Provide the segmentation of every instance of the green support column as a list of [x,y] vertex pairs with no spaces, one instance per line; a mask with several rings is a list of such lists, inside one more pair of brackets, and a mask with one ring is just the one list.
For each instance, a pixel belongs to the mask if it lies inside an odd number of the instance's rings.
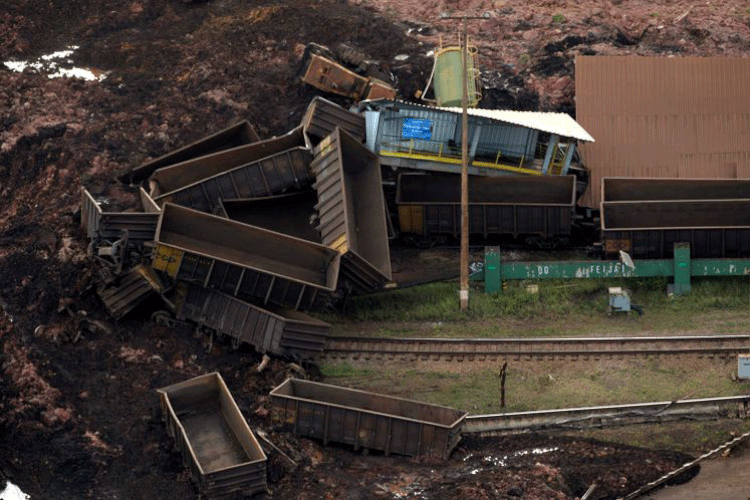
[[691,288],[690,278],[691,276],[690,247],[688,243],[675,243],[674,248],[674,295],[682,295],[690,292]]
[[485,293],[494,293],[501,289],[501,260],[499,247],[485,247],[484,266],[484,271]]

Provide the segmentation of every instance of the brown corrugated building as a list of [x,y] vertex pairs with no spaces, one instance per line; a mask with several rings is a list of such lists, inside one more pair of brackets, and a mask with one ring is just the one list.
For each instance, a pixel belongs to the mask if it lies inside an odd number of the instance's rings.
[[605,177],[718,178],[750,178],[750,58],[650,57],[624,56],[611,57],[595,56],[578,56],[576,60],[576,121],[594,137],[597,142],[580,144],[580,153],[584,163],[591,171],[589,186],[581,201],[584,206],[597,207],[600,201],[601,179]]

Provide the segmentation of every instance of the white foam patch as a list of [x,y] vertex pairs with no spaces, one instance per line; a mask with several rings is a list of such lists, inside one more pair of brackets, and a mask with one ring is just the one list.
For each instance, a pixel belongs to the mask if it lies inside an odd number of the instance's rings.
[[28,61],[5,61],[4,65],[12,71],[22,72],[28,68],[41,72],[45,72],[49,78],[69,77],[92,81],[100,81],[106,78],[106,73],[102,72],[96,73],[88,69],[75,67],[71,68],[59,68],[59,61],[63,60],[69,64],[72,64],[72,60],[68,58],[73,55],[78,46],[70,46],[68,49],[41,56],[38,60],[30,62]]
[[30,498],[28,494],[23,493],[21,489],[9,481],[8,481],[6,485],[4,490],[0,494],[0,500],[29,500]]

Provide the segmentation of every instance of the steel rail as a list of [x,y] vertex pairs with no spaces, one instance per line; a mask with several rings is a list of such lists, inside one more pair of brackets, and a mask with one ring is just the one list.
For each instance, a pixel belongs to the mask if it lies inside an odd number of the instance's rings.
[[747,418],[750,414],[750,395],[657,402],[576,408],[480,415],[470,415],[465,420],[462,433],[483,436],[502,435],[554,429],[577,429],[660,422],[685,419],[694,420],[702,420],[722,418]]
[[627,356],[667,355],[729,356],[750,351],[750,335],[714,335],[706,336],[630,337],[590,337],[486,339],[408,338],[330,337],[322,358],[396,358],[400,357],[430,359],[461,358],[478,359],[503,357],[528,358]]

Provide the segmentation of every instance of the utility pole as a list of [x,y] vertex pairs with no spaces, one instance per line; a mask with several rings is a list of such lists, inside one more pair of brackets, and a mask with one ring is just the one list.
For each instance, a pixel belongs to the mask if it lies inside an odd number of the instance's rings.
[[460,310],[468,310],[469,302],[469,231],[468,182],[468,62],[469,53],[468,46],[467,19],[487,19],[490,15],[476,16],[451,16],[443,13],[441,19],[463,19],[463,30],[461,39],[462,59],[462,154],[461,181],[461,223],[460,246],[460,279],[459,302]]

